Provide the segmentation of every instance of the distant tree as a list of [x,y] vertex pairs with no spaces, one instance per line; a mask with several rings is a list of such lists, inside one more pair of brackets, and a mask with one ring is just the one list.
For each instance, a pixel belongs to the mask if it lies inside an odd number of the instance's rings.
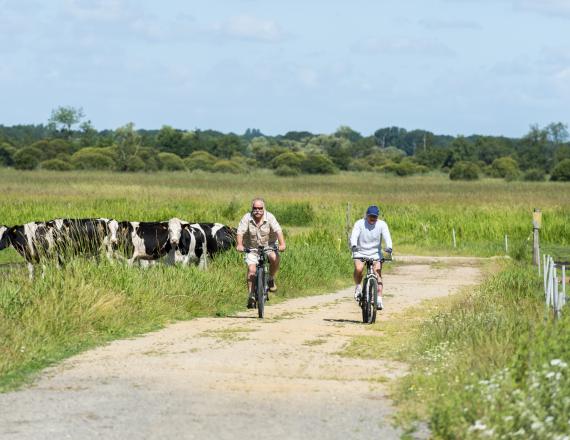
[[249,141],[257,137],[262,137],[264,136],[262,132],[258,129],[254,128],[247,128],[245,132],[242,136],[245,139]]
[[224,135],[215,139],[211,148],[210,153],[211,153],[218,157],[225,158],[229,158],[235,153],[245,153],[247,149],[247,145],[241,138],[234,134],[227,134],[229,135]]
[[555,164],[556,163],[560,162],[565,159],[570,159],[570,145],[560,145],[555,151],[554,156],[555,160]]
[[570,159],[564,159],[554,167],[551,176],[551,181],[557,181],[566,182],[570,181]]
[[333,135],[338,138],[343,138],[351,142],[356,142],[362,139],[362,135],[348,126],[340,126]]
[[475,139],[474,143],[477,159],[482,161],[486,164],[491,164],[496,159],[500,157],[510,156],[510,155],[514,154],[514,150],[509,141],[505,138],[500,138],[489,136],[480,136]]
[[202,150],[194,152],[188,157],[183,160],[187,169],[191,171],[198,170],[208,171],[212,171],[215,164],[219,159],[207,152]]
[[39,164],[42,157],[42,152],[38,148],[32,147],[24,147],[14,153],[13,158],[13,162],[14,168],[22,170],[32,170],[37,168]]
[[81,170],[111,170],[115,168],[115,161],[112,156],[111,152],[104,148],[85,148],[78,151],[71,156],[71,163],[74,168]]
[[158,158],[161,165],[161,169],[171,171],[178,171],[186,169],[185,165],[182,159],[177,155],[173,153],[162,152],[158,154]]
[[545,179],[545,171],[539,168],[534,168],[526,171],[523,176],[523,180],[528,181],[544,181]]
[[477,153],[475,145],[471,142],[467,140],[464,136],[457,136],[457,138],[452,142],[450,146],[453,156],[454,162],[462,161],[473,162],[477,160]]
[[156,140],[156,144],[159,151],[174,153],[181,157],[189,155],[191,151],[187,151],[187,144],[184,139],[184,132],[167,125],[164,125],[157,134]]
[[283,153],[273,159],[271,163],[272,167],[275,169],[285,166],[292,168],[300,169],[301,166],[306,157],[303,153],[293,152],[289,151],[284,153]]
[[460,162],[456,162],[450,172],[449,176],[451,180],[477,180],[479,177],[479,167],[475,163],[463,161],[458,161]]
[[545,129],[547,133],[548,139],[556,145],[559,145],[565,142],[569,139],[568,125],[559,122],[557,123],[552,123],[548,125]]
[[311,174],[332,174],[338,171],[337,170],[332,161],[325,155],[321,153],[309,153],[301,165],[302,171]]
[[519,163],[522,169],[526,170],[532,168],[541,168],[548,171],[550,169],[553,157],[553,148],[549,147],[548,132],[546,129],[542,129],[537,125],[532,125],[529,131],[519,142],[517,146],[517,154]]
[[57,171],[69,171],[73,169],[72,165],[67,161],[60,159],[51,159],[40,162],[40,168],[43,169]]
[[352,158],[361,158],[366,156],[372,153],[377,147],[374,136],[370,136],[364,137],[356,141],[351,143],[350,148],[350,154]]
[[91,121],[84,121],[79,125],[80,131],[80,136],[79,143],[81,147],[85,147],[96,146],[98,141],[98,133],[91,123]]
[[285,139],[297,141],[302,141],[306,139],[311,138],[316,135],[312,133],[307,131],[290,131],[285,134],[285,135],[281,136]]
[[53,112],[48,120],[48,126],[51,130],[60,132],[65,138],[69,138],[72,133],[72,127],[80,122],[84,117],[83,109],[70,106],[61,106],[51,111]]
[[503,157],[494,160],[491,166],[492,172],[493,177],[499,177],[504,178],[508,180],[512,180],[517,178],[520,173],[519,166],[517,161],[511,157]]
[[141,138],[135,130],[133,122],[131,122],[115,130],[116,154],[116,168],[120,171],[136,171],[144,169],[144,161],[138,157],[139,150],[141,149]]
[[0,145],[0,166],[13,166],[14,162],[13,157],[17,150],[9,144],[7,143],[3,143],[1,144]]

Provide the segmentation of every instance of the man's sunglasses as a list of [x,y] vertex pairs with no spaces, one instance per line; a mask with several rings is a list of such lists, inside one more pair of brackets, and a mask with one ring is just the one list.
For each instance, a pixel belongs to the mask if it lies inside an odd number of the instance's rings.
[[252,207],[252,211],[263,211],[264,208],[262,207]]

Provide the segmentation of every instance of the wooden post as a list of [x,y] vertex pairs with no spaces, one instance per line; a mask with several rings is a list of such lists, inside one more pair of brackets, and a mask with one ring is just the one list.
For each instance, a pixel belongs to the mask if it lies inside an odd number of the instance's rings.
[[505,234],[505,254],[508,254],[508,236],[509,235]]
[[539,231],[541,227],[541,209],[535,208],[533,212],[533,252],[532,263],[537,266],[540,264],[539,259],[540,250],[539,243]]
[[453,247],[456,248],[456,237],[455,228],[453,228],[452,231]]

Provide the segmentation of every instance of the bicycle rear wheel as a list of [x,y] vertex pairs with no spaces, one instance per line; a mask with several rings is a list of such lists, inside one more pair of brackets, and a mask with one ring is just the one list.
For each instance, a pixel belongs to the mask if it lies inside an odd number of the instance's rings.
[[378,283],[375,277],[368,280],[368,292],[367,296],[369,299],[369,306],[368,323],[370,324],[374,323],[376,319],[378,299]]
[[260,268],[256,273],[256,288],[258,316],[260,318],[264,318],[265,291],[264,275],[264,270]]

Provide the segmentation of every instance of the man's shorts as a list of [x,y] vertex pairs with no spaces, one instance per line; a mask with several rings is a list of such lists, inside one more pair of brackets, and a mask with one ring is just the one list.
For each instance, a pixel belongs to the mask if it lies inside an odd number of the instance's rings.
[[[256,249],[244,254],[244,260],[247,265],[257,265],[258,261],[258,252]],[[269,250],[268,252],[267,250],[267,254],[274,252],[278,255],[280,255],[278,251]]]

